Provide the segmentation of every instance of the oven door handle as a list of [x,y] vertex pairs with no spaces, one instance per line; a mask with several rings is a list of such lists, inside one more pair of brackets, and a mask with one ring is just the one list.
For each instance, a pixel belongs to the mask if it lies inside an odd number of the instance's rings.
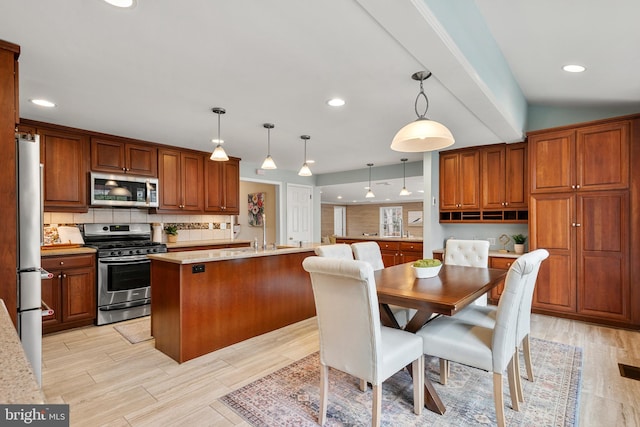
[[150,263],[150,260],[147,258],[141,258],[135,257],[137,258],[121,258],[103,259],[99,259],[99,263],[104,264],[127,264],[131,265],[140,264]]

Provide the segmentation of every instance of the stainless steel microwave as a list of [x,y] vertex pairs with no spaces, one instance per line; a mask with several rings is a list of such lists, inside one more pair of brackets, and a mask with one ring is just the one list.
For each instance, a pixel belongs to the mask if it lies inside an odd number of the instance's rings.
[[144,208],[153,207],[158,207],[158,178],[139,177],[124,175],[101,174],[92,172],[90,175],[90,206],[97,206],[124,207],[140,207]]

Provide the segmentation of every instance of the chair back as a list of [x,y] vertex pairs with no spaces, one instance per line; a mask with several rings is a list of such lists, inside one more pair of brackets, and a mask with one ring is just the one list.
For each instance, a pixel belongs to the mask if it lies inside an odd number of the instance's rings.
[[333,244],[331,245],[324,245],[316,247],[314,251],[316,255],[322,257],[344,259],[353,260],[353,254],[350,246],[346,244]]
[[310,274],[316,309],[320,341],[320,355],[321,363],[379,385],[377,367],[382,364],[381,347],[381,333],[377,294],[371,265],[363,261],[325,258],[311,256],[303,260],[303,268]]
[[512,265],[507,273],[505,280],[505,286],[498,305],[495,325],[492,340],[493,364],[493,372],[503,372],[513,355],[518,325],[521,302],[527,288],[527,284],[542,260],[541,254],[534,251],[518,258]]
[[519,344],[530,331],[530,322],[532,302],[536,282],[539,270],[542,263],[549,256],[549,252],[544,249],[537,249],[527,254],[526,257],[525,262],[534,264],[533,271],[528,276],[526,280],[524,292],[520,306],[518,318],[516,338]]
[[466,240],[448,239],[446,243],[444,261],[445,264],[488,268],[489,252],[489,242],[485,240]]
[[365,261],[372,265],[373,271],[379,270],[384,268],[384,265],[379,244],[375,242],[360,242],[351,244],[351,246],[355,259]]

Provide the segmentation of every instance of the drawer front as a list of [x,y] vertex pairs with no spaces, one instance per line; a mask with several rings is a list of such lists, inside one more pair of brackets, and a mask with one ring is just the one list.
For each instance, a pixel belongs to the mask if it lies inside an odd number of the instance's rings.
[[379,241],[378,243],[379,245],[381,250],[389,250],[398,251],[400,248],[400,243],[398,242],[387,242]]
[[401,242],[400,245],[400,250],[403,252],[417,252],[422,253],[423,249],[423,244],[421,243],[407,242]]
[[508,270],[516,259],[515,258],[497,257],[491,257],[490,260],[490,267],[493,268]]
[[51,270],[68,268],[87,267],[91,267],[94,263],[95,255],[73,255],[75,256],[70,256],[50,257],[42,258],[41,262],[42,266],[45,270]]

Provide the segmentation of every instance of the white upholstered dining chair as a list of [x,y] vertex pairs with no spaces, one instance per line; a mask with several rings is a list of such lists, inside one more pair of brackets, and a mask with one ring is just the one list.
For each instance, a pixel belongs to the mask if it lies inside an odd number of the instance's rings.
[[329,245],[323,245],[316,247],[314,251],[317,256],[332,258],[353,260],[353,254],[351,248],[348,244],[333,244]]
[[451,317],[443,316],[432,321],[416,333],[424,338],[424,353],[446,360],[493,372],[494,399],[498,426],[505,426],[503,394],[503,374],[506,370],[508,375],[511,400],[513,409],[519,410],[519,393],[514,366],[514,358],[516,354],[514,344],[516,337],[518,316],[522,299],[527,289],[527,283],[536,273],[541,261],[540,254],[531,253],[522,256],[512,264],[505,279],[505,286],[496,313],[496,318],[493,327],[482,326],[459,319],[455,316]]
[[[526,261],[534,264],[534,269],[532,273],[528,275],[524,293],[520,305],[518,313],[515,347],[516,357],[519,353],[519,348],[521,344],[527,373],[527,380],[534,381],[533,367],[531,359],[530,346],[530,325],[532,301],[537,277],[542,262],[549,256],[549,252],[544,249],[538,249],[527,254]],[[494,328],[497,315],[497,306],[480,306],[472,305],[467,307],[454,317],[466,322],[490,328]],[[518,384],[520,379],[520,368],[519,357],[514,358],[514,366],[517,377]],[[523,396],[519,396],[519,401],[524,401]],[[518,390],[522,390],[522,386],[518,385]]]
[[[487,268],[489,259],[489,249],[490,245],[488,241],[484,240],[470,240],[448,239],[445,246],[444,260],[444,264],[452,265],[478,267]],[[487,305],[487,295],[486,294],[474,301],[476,305]]]
[[[351,248],[355,259],[365,261],[371,264],[374,271],[383,269],[385,267],[383,261],[379,244],[376,242],[359,242],[351,244]],[[415,310],[395,305],[389,305],[389,306],[399,326],[404,327],[409,321],[415,312]]]
[[380,321],[376,288],[371,265],[363,261],[325,258],[311,256],[303,260],[303,268],[310,274],[316,309],[320,341],[320,388],[319,425],[325,424],[328,400],[329,376],[329,367],[342,371],[371,383],[373,387],[372,425],[380,426],[382,386],[383,381],[412,363],[414,411],[417,415],[421,414],[424,403],[424,372],[422,339],[417,335],[397,329],[381,326]]

